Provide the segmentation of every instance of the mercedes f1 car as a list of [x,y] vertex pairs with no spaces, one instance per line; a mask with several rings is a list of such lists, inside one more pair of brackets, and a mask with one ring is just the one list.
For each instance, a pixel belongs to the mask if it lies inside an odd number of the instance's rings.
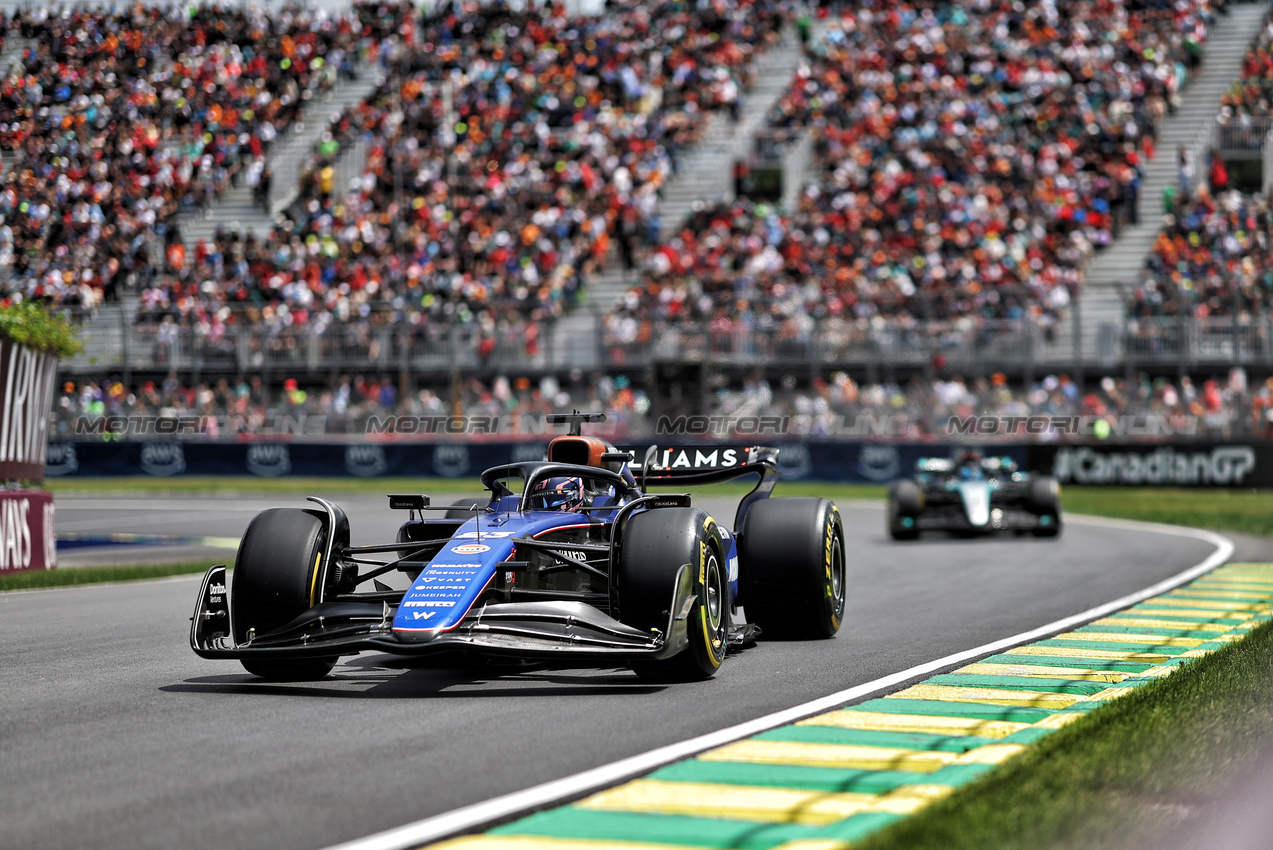
[[914,478],[894,481],[888,492],[887,529],[894,540],[915,540],[923,530],[942,530],[966,534],[1011,530],[1040,537],[1055,537],[1060,534],[1062,523],[1059,485],[1054,478],[1019,471],[1016,463],[1009,457],[981,457],[977,452],[967,452],[957,459],[925,457],[918,461]]
[[[604,413],[555,415],[550,422],[570,425],[570,433],[551,440],[545,461],[512,463],[488,469],[480,477],[490,496],[479,503],[435,508],[424,495],[390,495],[390,508],[410,512],[392,542],[352,547],[347,515],[329,500],[311,497],[317,509],[272,509],[255,516],[240,543],[231,580],[224,565],[211,568],[203,580],[192,621],[191,646],[200,657],[237,659],[254,675],[277,680],[312,680],[329,674],[339,657],[369,650],[412,656],[456,650],[485,655],[628,664],[642,677],[660,680],[707,678],[717,671],[729,646],[749,642],[759,634],[826,639],[838,632],[845,607],[845,536],[840,515],[830,500],[813,498],[769,498],[777,481],[776,448],[646,449],[642,463],[598,438],[581,435],[581,424],[604,420]],[[682,494],[649,494],[646,489],[716,482],[748,475],[758,475],[756,487],[739,502],[732,532]],[[379,579],[404,573],[411,586],[395,590]],[[425,518],[433,509],[447,511],[439,518]]]

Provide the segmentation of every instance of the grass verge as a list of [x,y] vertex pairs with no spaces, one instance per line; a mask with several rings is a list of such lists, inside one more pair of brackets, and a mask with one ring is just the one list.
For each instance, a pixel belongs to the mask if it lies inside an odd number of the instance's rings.
[[[147,496],[218,495],[227,496],[382,495],[390,493],[428,493],[442,499],[477,494],[481,490],[475,476],[454,479],[434,478],[277,478],[194,476],[162,479],[148,477],[49,479],[45,484],[58,496]],[[1064,509],[1072,512],[1273,536],[1273,491],[1207,489],[1205,500],[1198,491],[1180,488],[1096,487],[1066,486],[1063,492]],[[820,496],[841,500],[882,500],[886,494],[886,486],[796,481],[780,483],[774,494],[781,496]],[[750,483],[728,483],[692,489],[695,495],[742,496],[752,487]],[[659,488],[660,492],[687,488]]]
[[106,567],[88,567],[34,571],[10,574],[0,574],[0,592],[6,591],[150,579],[203,572],[216,563],[226,562],[208,560],[180,563]]
[[1078,513],[1166,523],[1267,536],[1273,536],[1273,491],[1246,489],[1211,489],[1205,490],[1177,488],[1101,487],[1065,486],[1062,496],[1064,509]]
[[1188,664],[1170,677],[1148,684],[1046,738],[987,777],[886,830],[854,845],[856,850],[950,850],[1020,847],[1042,848],[1158,846],[1192,809],[1218,798],[1266,751],[1273,722],[1273,623],[1264,624],[1241,641]]
[[[303,477],[270,478],[218,476],[191,476],[170,478],[134,477],[47,479],[44,485],[57,496],[102,496],[157,497],[190,495],[251,496],[271,495],[288,496],[321,495],[385,495],[391,493],[419,493],[448,496],[476,495],[482,488],[475,475],[454,479],[438,478],[337,478]],[[785,496],[824,496],[837,499],[884,499],[887,488],[881,485],[832,484],[814,482],[782,482],[775,493]],[[700,495],[743,496],[754,487],[754,477],[750,483],[728,483],[695,488],[675,487],[653,488],[660,492],[692,490]]]

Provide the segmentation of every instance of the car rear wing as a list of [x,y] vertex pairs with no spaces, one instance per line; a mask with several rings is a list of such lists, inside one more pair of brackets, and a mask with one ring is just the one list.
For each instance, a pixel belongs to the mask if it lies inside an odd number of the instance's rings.
[[753,503],[769,497],[779,478],[777,466],[778,448],[759,446],[698,446],[660,447],[655,445],[646,448],[641,464],[630,464],[630,469],[637,478],[643,493],[647,487],[672,487],[726,482],[749,474],[759,474],[759,479],[755,487],[738,504],[734,528],[741,529],[744,516]]
[[645,450],[641,464],[629,464],[642,486],[674,486],[682,484],[717,483],[731,480],[747,474],[759,473],[763,475],[776,473],[778,449],[773,447],[751,446],[693,446],[661,447],[654,445]]

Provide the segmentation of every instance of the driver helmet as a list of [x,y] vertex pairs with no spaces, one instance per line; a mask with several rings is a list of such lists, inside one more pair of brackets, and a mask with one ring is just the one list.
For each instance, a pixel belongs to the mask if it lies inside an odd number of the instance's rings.
[[536,511],[574,511],[584,505],[584,488],[582,479],[578,477],[556,477],[539,480],[530,490],[529,509]]
[[957,466],[960,477],[966,480],[973,479],[980,479],[982,472],[981,464],[982,458],[979,452],[973,451],[966,451],[959,458]]

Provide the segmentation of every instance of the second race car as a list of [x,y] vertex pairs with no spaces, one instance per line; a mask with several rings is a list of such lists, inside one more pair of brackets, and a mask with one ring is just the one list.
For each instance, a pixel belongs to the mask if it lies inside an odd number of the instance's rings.
[[998,456],[984,457],[970,450],[956,459],[928,457],[918,459],[914,477],[893,482],[888,490],[887,531],[894,540],[914,540],[924,531],[939,530],[968,534],[1010,530],[1042,537],[1056,537],[1061,533],[1062,517],[1059,485],[1054,478],[1022,472],[1011,458]]

